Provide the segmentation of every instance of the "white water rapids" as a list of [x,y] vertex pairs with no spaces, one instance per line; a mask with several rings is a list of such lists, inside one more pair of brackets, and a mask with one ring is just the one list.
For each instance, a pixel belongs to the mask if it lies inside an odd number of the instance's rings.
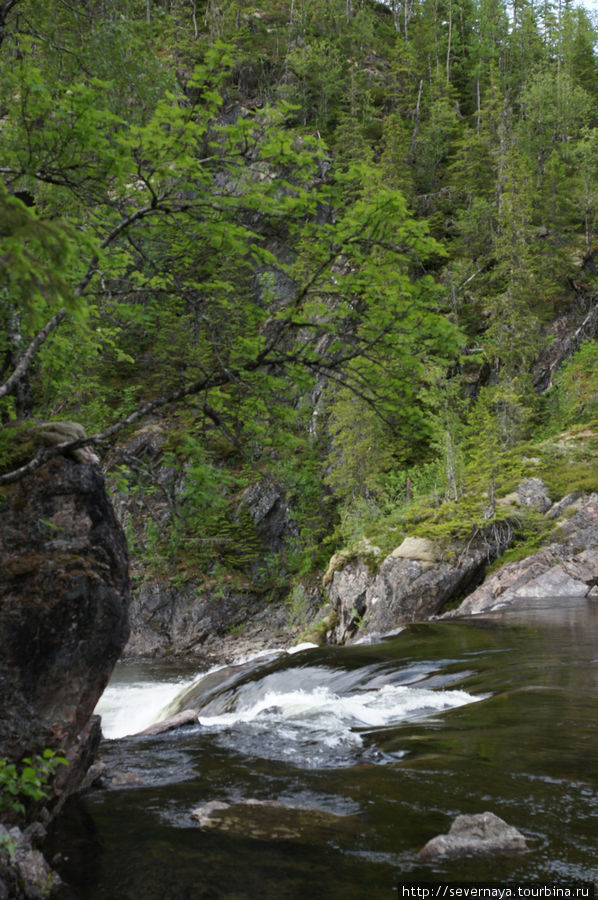
[[[306,664],[311,658],[307,651],[301,654],[302,665],[294,666],[291,654],[284,666],[273,669],[253,656],[251,676],[230,682],[236,667],[215,667],[190,679],[114,681],[109,685],[96,710],[101,715],[104,736],[111,739],[133,734],[176,711],[179,695],[184,708],[189,694],[196,698],[191,708],[198,708],[198,723],[204,734],[212,734],[215,742],[237,751],[267,758],[287,760],[307,767],[348,763],[360,749],[368,732],[396,725],[407,720],[435,715],[482,699],[463,690],[451,689],[444,678],[438,678],[433,668],[404,669],[399,680],[376,667],[367,666],[349,671]],[[218,676],[219,670],[229,678],[220,691],[212,689],[202,698],[203,682]],[[283,651],[278,658],[288,656]]]

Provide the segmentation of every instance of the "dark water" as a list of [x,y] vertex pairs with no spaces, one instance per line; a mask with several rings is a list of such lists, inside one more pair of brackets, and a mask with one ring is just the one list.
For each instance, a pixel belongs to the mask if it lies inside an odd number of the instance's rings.
[[[501,617],[412,625],[395,637],[375,644],[313,650],[260,663],[256,671],[233,673],[226,686],[200,687],[194,700],[204,723],[162,737],[105,741],[101,755],[112,772],[137,772],[142,784],[101,790],[69,804],[52,835],[53,848],[68,855],[57,867],[70,886],[64,897],[155,900],[166,898],[396,898],[398,883],[446,881],[598,881],[598,601],[552,601]],[[423,864],[416,853],[432,836],[447,831],[456,814],[492,811],[524,833],[531,851],[521,856]],[[208,831],[191,818],[191,810],[213,799],[233,804],[235,812],[225,831]],[[282,813],[244,804],[249,798],[279,803]],[[116,676],[126,681],[132,674],[125,664]]]

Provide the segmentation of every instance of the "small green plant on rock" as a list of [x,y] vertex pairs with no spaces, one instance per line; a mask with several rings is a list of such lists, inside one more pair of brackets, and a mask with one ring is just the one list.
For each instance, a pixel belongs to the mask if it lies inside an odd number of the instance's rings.
[[352,625],[356,627],[358,632],[362,631],[366,626],[371,618],[369,614],[360,613],[355,607],[351,611],[351,621]]
[[14,840],[6,830],[0,830],[0,857],[3,852],[7,854],[11,861],[14,861],[16,852],[16,846]]
[[0,759],[0,812],[10,811],[24,815],[26,811],[25,802],[29,801],[38,802],[45,799],[49,796],[47,787],[54,776],[59,765],[69,765],[62,752],[45,749],[43,754],[24,758],[20,765],[10,762],[6,759]]
[[295,626],[305,628],[307,624],[308,616],[308,601],[305,589],[302,583],[295,583],[287,598],[286,603],[288,607],[288,622],[290,627]]

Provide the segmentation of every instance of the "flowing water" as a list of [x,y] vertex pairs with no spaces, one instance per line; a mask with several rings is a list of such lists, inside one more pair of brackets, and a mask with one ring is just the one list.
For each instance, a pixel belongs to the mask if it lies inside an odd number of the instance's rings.
[[[68,804],[54,831],[52,843],[66,855],[57,867],[70,886],[63,897],[156,900],[191,898],[261,898],[397,898],[399,884],[447,881],[524,882],[598,881],[598,601],[552,599],[493,617],[417,624],[375,643],[273,654],[200,675],[186,667],[153,663],[121,663],[101,703],[106,740],[100,752],[111,773],[133,773],[134,783],[96,791]],[[447,831],[455,815],[490,810],[525,833],[530,850],[523,855],[423,863],[417,852],[432,836]],[[190,707],[198,710],[199,724],[154,737],[120,737],[142,728],[158,715]],[[230,805],[215,829],[191,817],[192,811],[215,801]]]

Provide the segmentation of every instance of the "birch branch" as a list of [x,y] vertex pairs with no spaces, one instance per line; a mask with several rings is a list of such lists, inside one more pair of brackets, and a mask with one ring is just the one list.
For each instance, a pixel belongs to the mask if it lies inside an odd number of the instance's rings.
[[33,339],[24,353],[20,356],[19,360],[12,373],[4,383],[0,387],[0,398],[8,394],[25,375],[34,357],[49,335],[60,323],[67,314],[67,309],[63,307],[55,314],[37,334]]

